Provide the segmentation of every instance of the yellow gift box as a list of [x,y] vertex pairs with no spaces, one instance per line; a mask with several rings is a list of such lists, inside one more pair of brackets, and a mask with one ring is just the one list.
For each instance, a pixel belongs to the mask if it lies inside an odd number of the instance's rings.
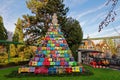
[[46,47],[42,47],[42,50],[46,50]]
[[76,71],[75,67],[72,67],[72,72],[76,72],[75,69]]
[[32,66],[37,66],[37,62],[36,61],[32,61]]
[[20,68],[18,69],[18,73],[25,72],[29,72],[31,70],[29,68],[25,67],[24,68]]
[[52,60],[52,58],[47,59],[51,62]]

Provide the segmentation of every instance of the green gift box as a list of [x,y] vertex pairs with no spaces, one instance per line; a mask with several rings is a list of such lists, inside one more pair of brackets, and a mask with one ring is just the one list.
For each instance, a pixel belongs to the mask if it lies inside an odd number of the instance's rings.
[[64,57],[64,54],[60,54],[60,57]]
[[62,50],[60,50],[60,55],[62,52]]
[[51,53],[50,52],[50,50],[47,50],[47,54]]
[[65,58],[65,59],[68,63],[70,60],[70,58]]
[[68,50],[64,50],[64,53],[68,53]]
[[69,65],[72,66],[73,66],[73,62],[69,62]]
[[64,51],[64,50],[62,50],[61,52],[63,55]]
[[55,65],[55,62],[50,62],[50,65]]
[[51,47],[54,47],[55,45],[56,44],[51,44]]
[[76,66],[77,64],[77,62],[73,62],[73,66]]

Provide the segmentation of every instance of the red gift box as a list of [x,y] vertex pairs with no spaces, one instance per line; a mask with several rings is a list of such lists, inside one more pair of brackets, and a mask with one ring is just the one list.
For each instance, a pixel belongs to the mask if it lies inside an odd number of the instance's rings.
[[62,66],[66,65],[65,64],[65,62],[61,61],[60,64]]
[[55,54],[55,50],[53,50],[52,49],[51,54]]
[[45,58],[44,61],[47,62],[49,61],[49,58]]
[[43,62],[43,65],[48,66],[50,65],[50,62],[48,60],[47,62]]
[[48,69],[45,67],[36,67],[35,70],[35,72],[33,73],[38,74],[47,74],[48,73]]
[[57,43],[54,45],[58,47],[61,45]]
[[66,68],[65,68],[67,73],[72,73],[72,68],[68,68],[70,67]]

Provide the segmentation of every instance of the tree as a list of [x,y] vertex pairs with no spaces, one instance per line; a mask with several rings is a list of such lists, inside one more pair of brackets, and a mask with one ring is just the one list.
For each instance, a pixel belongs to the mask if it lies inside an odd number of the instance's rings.
[[22,20],[19,18],[18,17],[17,24],[15,24],[16,26],[15,31],[13,37],[13,41],[18,42],[23,42],[24,37],[23,33]]
[[108,39],[107,42],[109,44],[110,50],[112,54],[116,54],[117,52],[117,48],[115,43],[113,39]]
[[4,26],[2,17],[0,15],[0,40],[6,40],[8,38],[7,31]]
[[[28,34],[31,38],[29,38],[26,40],[32,43],[34,43],[38,37],[43,37],[46,33],[49,27],[49,24],[51,24],[52,16],[55,12],[56,13],[58,17],[58,23],[59,23],[62,30],[65,35],[66,40],[67,40],[69,45],[72,50],[73,53],[74,51],[74,54],[77,49],[82,39],[83,34],[78,21],[74,19],[70,18],[65,18],[67,17],[66,15],[69,10],[67,6],[66,8],[65,5],[63,3],[64,0],[48,0],[46,4],[43,3],[45,2],[39,2],[42,0],[35,0],[34,5],[32,3],[33,0],[28,0],[27,2],[27,6],[32,12],[33,14],[34,12],[35,16],[25,15],[22,17],[24,18],[23,21],[23,25],[25,29],[25,33],[27,37]],[[40,5],[38,6],[40,7],[36,6],[38,1],[38,5],[39,4],[41,4],[41,7]],[[70,31],[71,30],[73,31]]]
[[[25,3],[27,3],[27,7],[35,14],[35,16],[31,16],[27,15],[26,16],[24,15],[23,17],[25,22],[23,23],[27,23],[31,24],[29,25],[28,26],[26,29],[26,33],[25,34],[30,36],[31,38],[28,39],[28,41],[37,41],[35,40],[39,38],[37,37],[41,37],[45,35],[49,27],[49,25],[51,22],[52,17],[53,13],[57,13],[58,18],[60,26],[61,25],[65,23],[65,21],[66,13],[68,12],[68,8],[65,8],[65,5],[63,4],[63,0],[53,0],[55,1],[51,0],[48,0],[47,3],[47,4],[43,2],[40,1],[42,0],[34,0],[38,2],[34,2],[34,4],[35,5],[30,6],[33,0],[30,0]],[[39,2],[43,3],[45,5],[43,5],[39,7],[34,6],[38,4],[36,3],[41,3]]]
[[77,54],[75,54],[77,49],[78,49],[81,43],[83,37],[83,33],[80,25],[78,21],[74,19],[70,18],[67,18],[67,20],[64,26],[63,28],[62,26],[62,30],[64,33],[64,35],[69,45],[69,46],[74,54],[73,55],[77,61]]
[[[33,53],[31,47],[30,46],[22,45],[18,45],[20,44],[16,45],[15,46],[13,45],[12,44],[10,50],[11,48],[11,53],[15,53],[11,55],[14,57],[19,56],[20,58],[21,56],[23,60],[24,59],[30,57],[32,54]],[[13,37],[13,41],[18,42],[24,43],[24,35],[23,30],[24,32],[23,23],[22,21],[19,17],[16,24],[15,23],[16,26],[15,31]],[[25,25],[24,24],[24,26],[25,26]],[[15,48],[14,49],[14,47],[15,47]],[[27,55],[27,56],[26,57],[26,55]]]

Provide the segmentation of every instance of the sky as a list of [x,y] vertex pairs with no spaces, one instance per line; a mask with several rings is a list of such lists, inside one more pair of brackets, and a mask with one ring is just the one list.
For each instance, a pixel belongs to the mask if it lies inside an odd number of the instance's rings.
[[[69,7],[69,12],[67,13],[67,17],[71,17],[79,21],[80,24],[82,28],[83,32],[83,38],[87,38],[88,35],[91,38],[101,37],[116,36],[120,36],[120,13],[119,15],[120,11],[120,0],[119,1],[115,9],[115,10],[117,14],[115,18],[115,21],[111,23],[100,32],[98,32],[98,27],[101,22],[102,21],[103,21],[111,7],[111,4],[110,4],[107,6],[104,5],[106,4],[108,0],[64,0],[64,3],[66,7]],[[32,15],[31,11],[26,7],[26,0],[0,0],[0,14],[3,18],[3,20],[5,28],[9,31],[14,32],[15,28],[15,23],[16,23],[18,18],[22,18],[22,15],[27,14],[28,14]]]

